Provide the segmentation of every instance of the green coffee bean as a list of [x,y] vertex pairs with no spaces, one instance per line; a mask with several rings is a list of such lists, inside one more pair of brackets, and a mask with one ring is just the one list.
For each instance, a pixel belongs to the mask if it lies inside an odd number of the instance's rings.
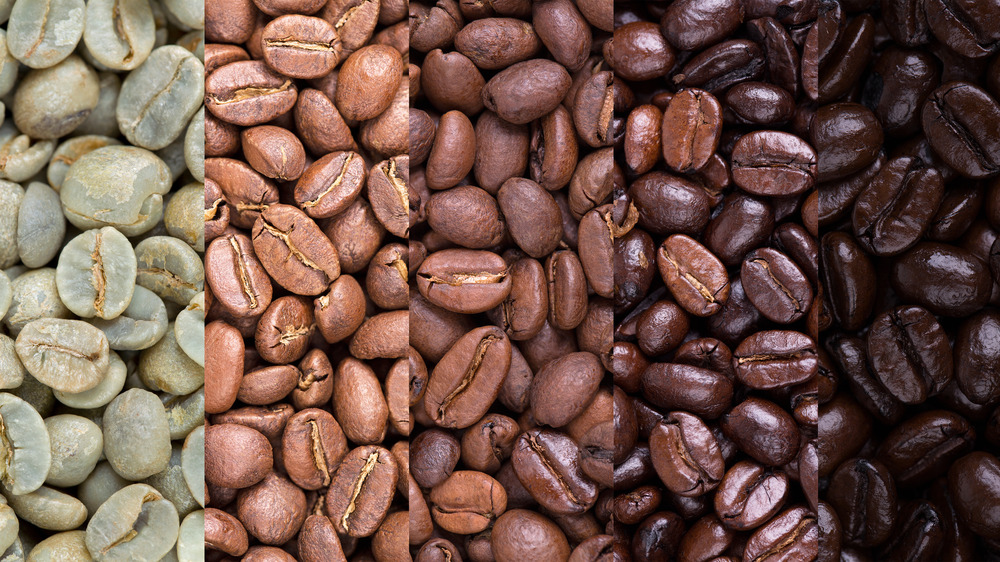
[[[118,136],[119,132],[115,115],[118,95],[121,87],[121,80],[117,74],[110,72],[99,72],[99,84],[100,92],[98,104],[84,122],[76,129],[75,133],[85,135]],[[50,183],[57,189],[62,185],[55,185],[50,177]]]
[[204,562],[204,511],[200,510],[188,514],[183,520],[180,526],[176,552],[178,562]]
[[7,497],[17,516],[42,529],[57,531],[67,531],[79,527],[86,519],[88,514],[85,506],[77,498],[58,490],[45,486],[40,487],[34,491],[22,494],[13,494],[4,486]]
[[204,492],[204,425],[198,425],[186,438],[184,442],[181,461],[184,477],[195,500],[203,507],[205,503]]
[[29,267],[36,268],[45,266],[56,256],[65,235],[66,223],[62,211],[58,193],[46,184],[39,182],[32,182],[27,189],[18,214],[17,248],[22,263]]
[[0,555],[0,562],[23,562],[27,559],[25,554],[26,550],[22,542],[22,540],[19,535],[12,545]]
[[78,393],[69,393],[56,390],[52,393],[56,400],[69,407],[79,409],[98,408],[107,404],[122,391],[127,375],[127,367],[117,353],[112,350],[109,354],[109,365],[108,372],[98,385],[89,390]]
[[101,461],[84,481],[77,488],[77,496],[85,506],[90,514],[94,514],[103,503],[116,492],[133,483],[118,475],[107,461]]
[[176,44],[184,48],[193,54],[200,60],[204,61],[204,47],[205,41],[204,32],[200,30],[196,30],[182,35],[176,42]]
[[136,285],[129,305],[121,315],[111,320],[94,319],[90,322],[106,334],[111,349],[120,350],[139,350],[148,348],[161,339],[167,330],[168,324],[167,309],[159,296],[142,286]]
[[18,538],[19,524],[18,520],[14,511],[8,504],[6,498],[0,495],[0,551],[5,551],[13,545]]
[[184,138],[181,136],[166,146],[155,151],[155,154],[165,162],[170,170],[172,181],[178,180],[187,170],[184,151]]
[[20,82],[15,92],[12,110],[15,124],[20,131],[35,139],[56,139],[70,133],[85,121],[98,102],[100,93],[97,73],[78,56],[71,55],[54,66],[29,72]]
[[56,270],[52,268],[44,268],[26,272],[11,281],[11,303],[4,319],[4,323],[12,336],[16,336],[26,324],[40,318],[56,318],[65,319],[71,317],[71,313],[59,298],[56,282]]
[[66,140],[56,148],[49,163],[46,174],[49,183],[57,193],[63,182],[70,166],[84,154],[105,146],[113,146],[122,144],[116,139],[101,135],[84,135]]
[[200,182],[204,182],[205,133],[204,130],[204,106],[195,115],[192,119],[189,125],[185,136],[184,153],[187,166],[194,178]]
[[162,218],[163,208],[162,196],[170,190],[170,174],[166,164],[153,153],[141,148],[126,146],[108,146],[90,152],[80,157],[68,170],[60,194],[67,219],[80,229],[89,229],[112,225],[127,236],[135,236],[148,231]]
[[131,143],[152,150],[163,148],[178,138],[202,103],[204,91],[204,66],[194,55],[182,47],[174,45],[167,45],[155,49],[142,65],[129,74],[123,82],[118,101],[116,115],[120,130]]
[[92,421],[80,416],[68,414],[47,417],[44,422],[49,435],[51,455],[51,465],[45,484],[60,487],[76,486],[84,481],[97,464],[103,449],[103,437],[100,427]]
[[167,413],[171,439],[181,439],[197,428],[202,426],[204,421],[204,386],[196,392],[186,396],[177,396],[166,394],[160,396]]
[[38,543],[29,553],[28,562],[57,562],[73,560],[78,561],[89,561],[93,559],[86,547],[85,540],[86,533],[82,531],[68,531],[53,535]]
[[17,182],[22,182],[35,176],[47,163],[55,148],[55,143],[50,140],[42,140],[34,143],[28,135],[22,133],[16,129],[13,123],[5,122],[0,128],[0,178]]
[[86,528],[86,543],[89,551],[101,562],[108,562],[144,560],[158,560],[173,548],[179,528],[178,514],[174,506],[152,487],[144,484],[134,484],[122,489],[113,495],[97,509]]
[[0,333],[0,389],[11,389],[19,387],[23,382],[26,371],[17,356],[13,339]]
[[15,341],[15,348],[22,363],[30,374],[40,382],[54,389],[74,393],[90,390],[99,384],[109,370],[109,349],[107,339],[103,332],[84,321],[52,318],[41,318],[28,323],[18,335]]
[[176,238],[164,236],[155,236],[143,240],[134,248],[138,263],[137,283],[151,290],[165,300],[186,306],[196,294],[204,290],[204,268],[201,257],[189,246]]
[[3,430],[0,434],[0,458],[3,466],[2,483],[13,494],[25,494],[39,489],[46,477],[51,465],[51,455],[49,438],[46,427],[40,414],[29,403],[9,393],[0,393],[0,424]]
[[204,291],[196,295],[185,309],[178,313],[174,327],[176,340],[179,346],[190,358],[203,367],[204,363],[204,323],[205,319],[204,300]]
[[56,280],[60,298],[71,311],[84,318],[96,317],[104,319],[113,319],[122,314],[131,301],[137,273],[137,260],[131,244],[125,236],[112,226],[87,231],[71,240],[64,248],[59,257]]
[[19,209],[25,194],[24,190],[19,184],[0,180],[0,268],[6,269],[18,261],[17,240],[17,230]]
[[181,518],[200,508],[200,504],[194,498],[188,486],[182,467],[182,448],[180,444],[174,444],[172,448],[169,465],[164,470],[142,481],[152,486],[173,504]]
[[0,271],[0,320],[2,320],[6,314],[10,306],[12,299],[12,291],[10,278],[8,276],[5,271]]
[[193,360],[181,349],[176,340],[174,326],[169,325],[165,335],[153,346],[141,352],[138,365],[138,373],[144,385],[152,390],[163,391],[176,395],[185,395],[194,392],[204,384],[204,368]]
[[35,0],[15,2],[7,25],[8,47],[12,55],[28,66],[34,68],[46,68],[54,65],[71,54],[82,36],[85,22],[85,7],[84,0]]
[[109,403],[104,413],[103,426],[105,446],[105,455],[117,473],[126,479],[134,481],[144,479],[165,469],[169,463],[171,450],[169,428],[165,410],[160,400],[151,392],[139,389],[130,389],[119,395]]
[[181,25],[191,29],[204,29],[204,13],[203,2],[196,0],[163,0],[162,4],[165,10]]
[[18,388],[10,389],[10,393],[30,404],[43,418],[50,414],[55,404],[55,399],[51,388],[43,384],[26,372],[22,383]]
[[164,223],[168,233],[172,236],[182,240],[198,252],[203,252],[205,248],[204,233],[204,185],[200,183],[192,183],[186,185],[174,193],[167,204],[164,216]]
[[155,39],[155,26],[148,0],[90,0],[87,5],[87,22],[83,38],[88,50],[95,59],[109,68],[119,70],[131,70],[143,63],[152,51]]
[[[16,83],[18,71],[18,62],[10,53],[8,49],[6,30],[0,30],[0,97],[6,96],[12,90]],[[8,8],[13,5],[13,0],[0,0],[0,16],[2,16],[4,7]]]

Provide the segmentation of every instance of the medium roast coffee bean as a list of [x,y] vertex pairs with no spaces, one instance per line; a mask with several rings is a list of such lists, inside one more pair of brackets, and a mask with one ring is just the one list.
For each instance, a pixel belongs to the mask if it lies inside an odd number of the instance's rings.
[[670,491],[681,496],[689,497],[701,495],[716,488],[724,475],[724,462],[716,438],[700,419],[684,412],[672,412],[653,428],[650,438],[650,452],[653,464],[660,478]]

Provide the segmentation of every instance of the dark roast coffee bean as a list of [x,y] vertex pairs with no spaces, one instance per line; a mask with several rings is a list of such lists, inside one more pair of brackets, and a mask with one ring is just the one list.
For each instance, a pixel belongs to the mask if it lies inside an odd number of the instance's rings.
[[792,331],[775,330],[759,332],[742,341],[733,353],[733,368],[738,379],[749,387],[759,389],[771,389],[791,386],[808,380],[816,375],[818,366],[817,349],[814,341],[804,334]]
[[904,157],[888,161],[868,187],[859,194],[853,212],[854,235],[865,250],[878,256],[889,256],[898,254],[914,244],[925,232],[938,208],[944,193],[944,187],[939,174],[934,168],[927,167],[919,160]]
[[[890,281],[899,295],[907,300],[924,306],[932,313],[948,316],[963,316],[978,310],[988,302],[991,290],[991,278],[985,264],[977,257],[958,247],[932,242],[922,242],[894,260],[890,274]],[[922,279],[920,284],[909,283],[913,279]]]
[[1000,400],[1000,314],[994,310],[985,310],[966,320],[959,329],[955,343],[955,377],[963,393],[973,402],[980,404],[993,404]]
[[655,426],[650,437],[650,451],[653,464],[661,480],[671,491],[682,496],[699,496],[716,488],[724,475],[725,465],[715,437],[700,419],[684,412],[672,412]]
[[[870,546],[880,544],[888,538],[893,528],[897,513],[897,495],[894,481],[885,466],[881,462],[860,458],[846,460],[836,471],[831,478],[828,493],[830,503],[840,516],[843,527],[844,538],[849,542],[861,546]],[[858,494],[856,490],[866,490],[866,494]]]
[[901,423],[888,434],[877,452],[878,459],[883,462],[900,487],[922,486],[946,472],[950,464],[970,450],[974,443],[975,433],[968,421],[957,414],[940,410],[921,413]]
[[876,317],[871,326],[867,339],[869,360],[875,375],[892,394],[905,403],[916,404],[924,402],[929,396],[939,393],[951,379],[952,369],[952,356],[947,337],[934,317],[924,309],[914,306],[910,307],[899,307]]
[[950,166],[967,177],[980,178],[996,175],[1000,169],[1000,140],[990,133],[990,125],[1000,119],[1000,105],[983,90],[969,83],[955,82],[942,85],[929,96],[923,107],[922,116],[923,127],[934,150]]
[[756,131],[740,138],[733,149],[733,181],[747,192],[757,195],[772,196],[787,196],[796,195],[809,189],[813,186],[817,176],[817,152],[803,140],[791,134],[775,131]]
[[741,279],[748,298],[763,315],[776,322],[789,323],[801,318],[809,309],[813,296],[811,285],[798,266],[782,253],[770,248],[761,248],[751,253],[744,259],[741,271]]

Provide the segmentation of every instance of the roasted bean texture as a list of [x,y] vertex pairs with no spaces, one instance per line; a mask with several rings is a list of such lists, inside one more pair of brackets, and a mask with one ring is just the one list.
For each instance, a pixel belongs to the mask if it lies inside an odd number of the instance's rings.
[[1000,122],[997,54],[998,24],[984,14],[997,12],[987,4],[933,1],[832,4],[817,20],[832,40],[828,47],[819,43],[819,105],[811,136],[819,151],[820,277],[825,293],[820,325],[820,444],[819,467],[823,546],[819,560],[858,559],[990,560],[1000,556],[997,465],[1000,446],[996,429],[1000,404],[1000,275],[997,236],[1000,227],[996,132]]
[[206,52],[210,62],[205,84],[206,183],[205,203],[206,267],[210,296],[205,340],[213,359],[207,367],[206,487],[208,498],[205,531],[209,559],[339,561],[373,556],[379,560],[403,560],[408,548],[408,488],[409,384],[414,357],[408,344],[410,251],[407,245],[409,196],[408,126],[408,27],[405,1],[364,1],[206,0]]
[[816,560],[820,547],[818,398],[823,377],[816,333],[824,302],[818,283],[817,188],[823,159],[810,133],[816,115],[817,69],[815,43],[820,36],[817,3],[824,12],[831,3],[805,2],[786,5],[763,2],[676,0],[670,3],[616,2],[612,67],[615,71],[615,122],[625,124],[617,133],[611,231],[614,247],[614,343],[603,359],[614,376],[614,495],[609,508],[614,524],[610,560]]
[[611,510],[615,433],[613,387],[604,362],[611,350],[614,290],[612,185],[621,172],[613,160],[614,145],[623,128],[614,115],[617,92],[610,61],[613,3],[609,1],[470,2],[413,0],[410,4],[411,83],[410,138],[414,167],[409,191],[410,401],[413,428],[409,464],[409,555],[416,560],[469,560],[494,561],[597,559],[610,555],[613,531]]

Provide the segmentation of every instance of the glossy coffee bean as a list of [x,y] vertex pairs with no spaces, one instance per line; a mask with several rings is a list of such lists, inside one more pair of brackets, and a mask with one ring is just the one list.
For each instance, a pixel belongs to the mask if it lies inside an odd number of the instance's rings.
[[672,412],[655,426],[650,437],[650,452],[653,464],[661,480],[671,491],[682,496],[699,496],[716,488],[724,475],[724,462],[715,437],[700,419],[684,412]]
[[[860,458],[846,460],[832,475],[828,495],[831,504],[840,516],[845,540],[859,546],[869,546],[881,543],[889,537],[895,523],[897,508],[897,494],[894,481],[885,466],[877,461]],[[854,492],[859,489],[866,489],[868,493],[860,496]]]
[[947,337],[934,317],[923,308],[914,307],[899,307],[878,316],[873,322],[867,338],[869,360],[875,375],[892,394],[905,403],[922,403],[930,396],[939,393],[951,379],[952,369],[952,356]]

